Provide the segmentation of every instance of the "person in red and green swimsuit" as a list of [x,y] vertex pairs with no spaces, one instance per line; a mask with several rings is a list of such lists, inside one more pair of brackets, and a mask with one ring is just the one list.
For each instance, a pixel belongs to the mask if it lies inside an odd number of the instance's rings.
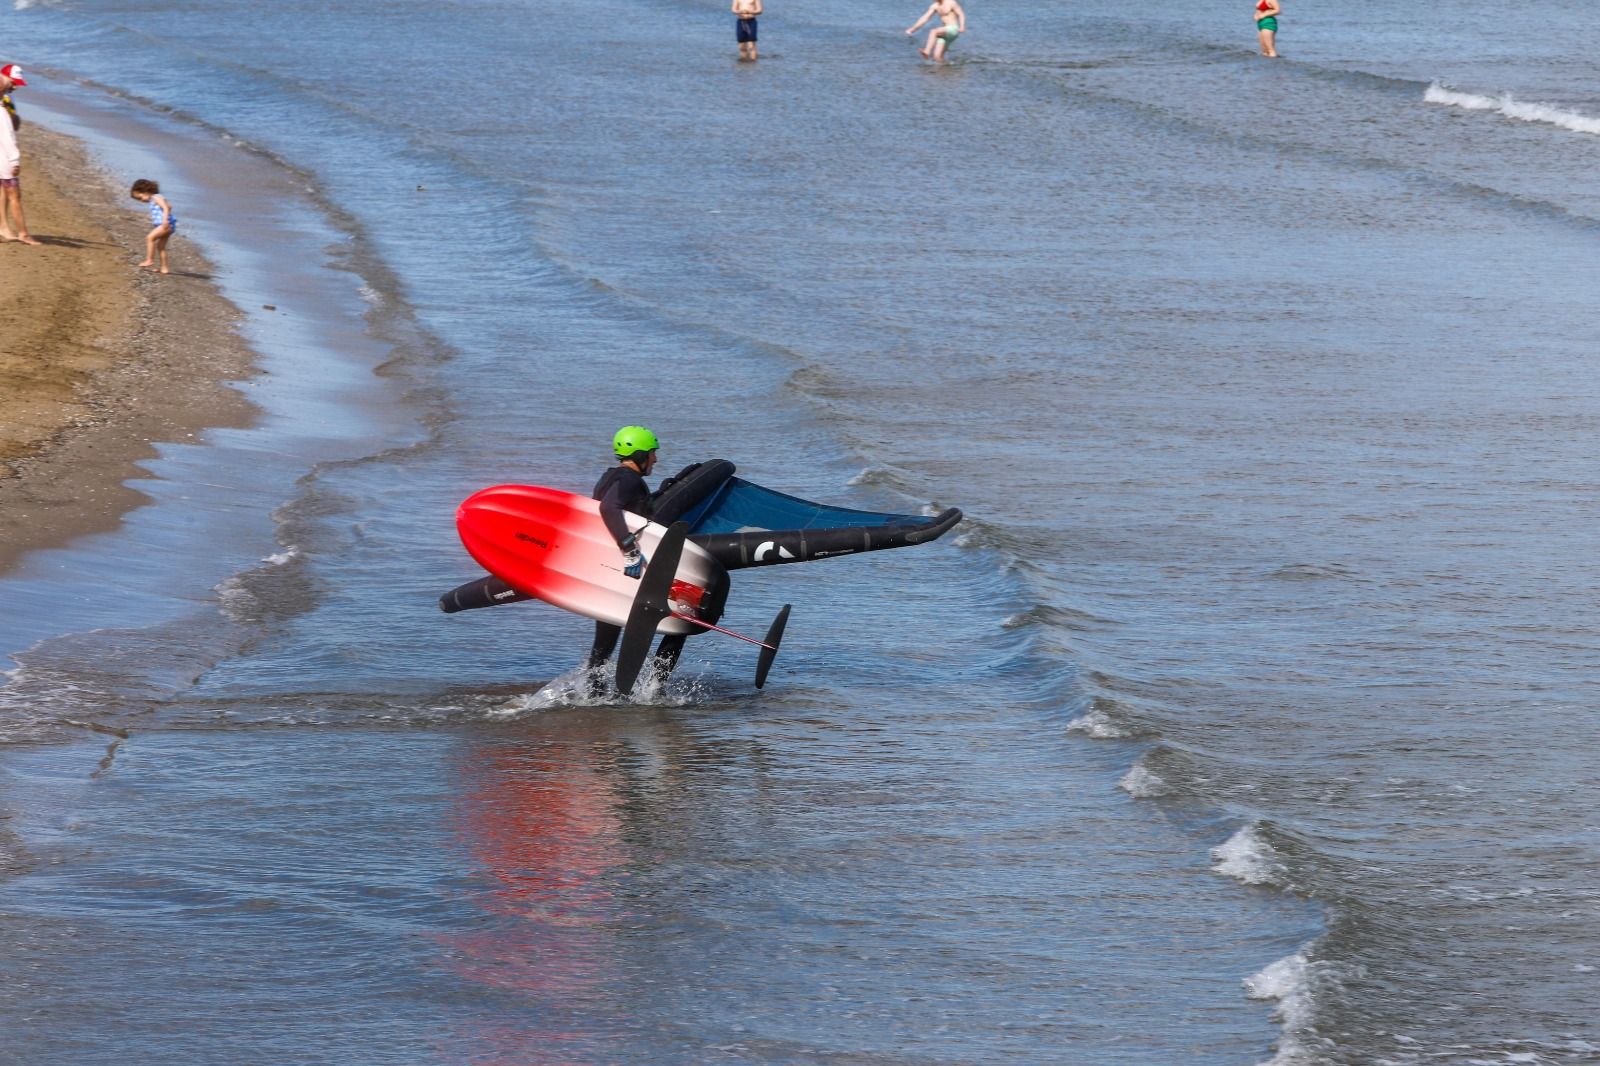
[[1279,56],[1275,48],[1275,37],[1278,27],[1277,17],[1281,10],[1278,0],[1258,0],[1255,6],[1255,17],[1262,56],[1275,58]]

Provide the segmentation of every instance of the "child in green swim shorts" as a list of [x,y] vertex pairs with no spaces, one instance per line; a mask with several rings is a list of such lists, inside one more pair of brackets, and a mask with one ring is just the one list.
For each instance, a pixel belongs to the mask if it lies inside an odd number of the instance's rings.
[[919,20],[906,30],[907,36],[914,36],[918,30],[937,15],[942,23],[929,33],[926,47],[918,50],[920,55],[942,64],[947,49],[966,28],[964,11],[956,0],[935,0]]

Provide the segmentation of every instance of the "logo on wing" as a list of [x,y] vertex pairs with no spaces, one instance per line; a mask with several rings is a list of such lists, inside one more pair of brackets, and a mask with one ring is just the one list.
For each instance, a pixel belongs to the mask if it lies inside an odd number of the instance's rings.
[[792,560],[796,558],[788,549],[779,546],[773,541],[766,541],[757,546],[753,557],[756,562],[766,562],[769,555],[776,551],[778,560]]

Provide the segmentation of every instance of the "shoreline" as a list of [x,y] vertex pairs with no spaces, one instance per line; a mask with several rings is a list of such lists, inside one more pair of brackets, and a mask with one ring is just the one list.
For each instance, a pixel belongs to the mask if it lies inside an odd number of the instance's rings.
[[13,570],[28,552],[62,546],[80,536],[112,530],[148,497],[126,483],[142,474],[138,463],[156,456],[161,443],[188,440],[208,428],[250,426],[259,412],[232,383],[256,373],[257,357],[237,329],[245,316],[216,287],[211,262],[180,233],[172,245],[173,274],[163,275],[137,267],[147,226],[125,189],[98,164],[83,142],[35,123],[24,107],[24,202],[30,229],[43,245],[0,244],[0,377],[8,386],[0,392],[0,575]]

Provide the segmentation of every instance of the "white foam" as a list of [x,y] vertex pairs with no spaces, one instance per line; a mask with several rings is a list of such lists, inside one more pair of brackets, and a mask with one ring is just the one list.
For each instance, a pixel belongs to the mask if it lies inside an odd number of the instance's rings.
[[589,671],[583,667],[578,667],[552,680],[536,691],[517,696],[488,712],[491,718],[512,718],[557,708],[604,702],[603,698],[592,699],[586,696]]
[[1081,732],[1094,739],[1117,739],[1129,737],[1130,733],[1125,729],[1115,723],[1103,710],[1096,708],[1089,711],[1070,722],[1067,727],[1070,731]]
[[1238,830],[1223,844],[1211,850],[1211,856],[1215,860],[1214,871],[1251,885],[1277,885],[1282,883],[1285,871],[1278,853],[1262,838],[1253,824]]
[[1170,789],[1166,782],[1159,775],[1136,762],[1119,782],[1119,786],[1136,798],[1154,798],[1168,794]]
[[238,623],[247,623],[251,618],[257,603],[255,596],[246,589],[238,576],[231,576],[213,587],[213,591],[217,594],[220,609],[229,620]]
[[1246,993],[1252,999],[1278,1001],[1272,1017],[1282,1025],[1284,1032],[1278,1042],[1274,1058],[1262,1066],[1290,1066],[1312,1060],[1311,1051],[1303,1037],[1311,1022],[1314,1008],[1313,993],[1314,968],[1327,965],[1311,962],[1302,951],[1274,962],[1242,982]]
[[885,484],[893,482],[895,475],[894,468],[879,464],[874,464],[864,468],[858,473],[846,481],[847,485],[855,487]]
[[1536,893],[1536,889],[1530,886],[1498,891],[1487,891],[1475,885],[1469,884],[1453,883],[1431,890],[1432,894],[1455,900],[1463,901],[1474,904],[1492,904],[1500,901],[1531,896]]
[[537,691],[514,697],[488,712],[490,718],[509,719],[559,708],[594,706],[684,706],[703,698],[703,689],[695,678],[678,675],[663,679],[650,661],[641,673],[632,693],[626,697],[620,696],[611,685],[609,663],[596,668],[602,674],[599,694],[590,694],[590,670],[580,666],[552,680]]
[[[246,623],[250,621],[259,605],[257,597],[247,589],[243,575],[232,575],[213,587],[224,615],[234,622]],[[301,555],[299,547],[290,546],[283,551],[263,558],[259,562],[270,567],[282,567]]]
[[1310,963],[1302,951],[1278,960],[1243,982],[1247,995],[1253,999],[1272,999],[1287,1004],[1279,1009],[1279,1017],[1287,1019],[1290,1000],[1297,1003],[1301,994],[1309,990],[1307,979]]
[[1436,82],[1429,85],[1424,94],[1425,102],[1472,110],[1496,112],[1506,117],[1521,121],[1545,123],[1576,132],[1588,134],[1600,134],[1600,119],[1547,104],[1516,101],[1509,93],[1493,96],[1463,92],[1446,88]]

